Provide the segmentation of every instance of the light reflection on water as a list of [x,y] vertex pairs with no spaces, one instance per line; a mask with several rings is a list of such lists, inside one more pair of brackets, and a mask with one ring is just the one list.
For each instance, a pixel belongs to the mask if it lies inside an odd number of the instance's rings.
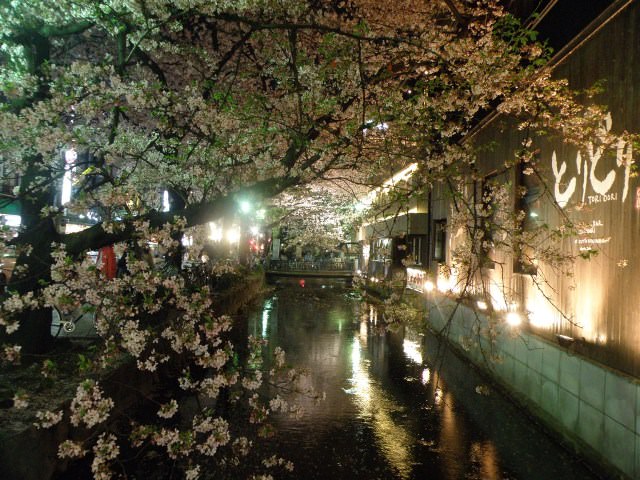
[[403,349],[404,353],[408,359],[419,365],[423,363],[422,355],[419,343],[405,338],[403,341]]
[[423,337],[414,333],[380,335],[377,327],[378,313],[374,307],[336,287],[320,289],[307,284],[304,289],[281,289],[263,304],[263,308],[249,316],[249,333],[269,338],[270,349],[280,344],[287,352],[287,360],[296,367],[310,370],[315,389],[326,393],[326,400],[319,405],[309,400],[301,400],[307,415],[300,421],[285,418],[277,419],[278,434],[271,443],[278,446],[279,454],[293,460],[297,467],[291,478],[302,479],[423,479],[545,479],[549,478],[580,479],[594,478],[527,422],[522,415],[495,393],[488,396],[478,395],[474,389],[482,380],[464,364],[450,355],[443,360],[436,352],[443,352],[433,337]]
[[411,448],[415,440],[407,430],[402,425],[395,422],[389,413],[399,411],[403,408],[395,402],[381,386],[370,378],[368,365],[362,357],[362,348],[360,336],[356,336],[353,341],[352,354],[352,376],[350,380],[353,386],[347,393],[352,393],[355,397],[355,402],[359,411],[358,416],[366,420],[373,429],[378,449],[384,456],[387,462],[398,474],[400,478],[405,479],[410,478],[412,464],[414,463]]
[[262,338],[267,338],[267,331],[269,319],[272,309],[272,299],[267,299],[264,304],[262,315],[261,334]]

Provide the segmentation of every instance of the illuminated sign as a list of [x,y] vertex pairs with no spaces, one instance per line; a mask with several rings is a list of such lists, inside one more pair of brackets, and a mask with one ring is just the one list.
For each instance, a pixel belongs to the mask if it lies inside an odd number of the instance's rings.
[[[597,134],[598,146],[596,147],[593,142],[589,142],[584,152],[578,152],[575,159],[576,175],[572,177],[567,176],[568,163],[563,161],[559,163],[555,149],[551,157],[551,163],[554,179],[554,197],[560,207],[564,208],[572,198],[577,190],[581,190],[581,203],[590,205],[600,203],[620,200],[624,202],[628,195],[632,158],[632,144],[620,139],[615,145],[616,151],[616,166],[610,170],[602,177],[596,176],[596,168],[610,145],[606,142],[613,124],[610,112],[605,119],[605,123]],[[611,191],[620,172],[623,176],[621,191]],[[587,195],[589,185],[593,194]]]
[[407,268],[407,281],[406,288],[422,293],[429,289],[424,287],[427,280],[427,273],[423,270],[412,268]]

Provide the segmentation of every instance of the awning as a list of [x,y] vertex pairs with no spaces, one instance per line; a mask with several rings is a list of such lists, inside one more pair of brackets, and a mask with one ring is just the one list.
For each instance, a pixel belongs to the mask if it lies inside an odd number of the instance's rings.
[[21,213],[20,202],[17,200],[4,200],[0,199],[0,214],[15,215],[20,215]]

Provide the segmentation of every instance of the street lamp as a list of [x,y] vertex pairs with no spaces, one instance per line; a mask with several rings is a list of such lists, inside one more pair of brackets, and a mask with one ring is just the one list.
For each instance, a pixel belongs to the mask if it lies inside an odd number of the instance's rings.
[[251,206],[250,202],[246,200],[242,200],[239,204],[241,213],[246,214],[250,212],[251,210]]

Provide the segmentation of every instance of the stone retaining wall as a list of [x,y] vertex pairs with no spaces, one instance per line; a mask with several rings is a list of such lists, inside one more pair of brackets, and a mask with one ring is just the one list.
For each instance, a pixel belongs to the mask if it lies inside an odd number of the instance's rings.
[[428,324],[436,331],[442,331],[456,348],[471,361],[486,372],[510,394],[579,453],[591,458],[618,477],[640,478],[640,436],[638,430],[640,423],[640,384],[638,380],[593,362],[574,353],[571,348],[550,342],[528,332],[503,324],[494,342],[477,332],[487,328],[487,320],[465,305],[456,305],[451,299],[431,293],[426,300]]

